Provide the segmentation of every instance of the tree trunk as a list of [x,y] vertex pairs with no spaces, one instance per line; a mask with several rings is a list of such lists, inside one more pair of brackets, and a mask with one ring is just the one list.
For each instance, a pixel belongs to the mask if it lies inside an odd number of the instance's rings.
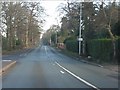
[[28,30],[26,30],[25,37],[26,48],[28,48]]
[[113,60],[116,61],[116,49],[115,38],[111,31],[111,27],[109,25],[108,31],[110,35],[112,41],[113,51]]

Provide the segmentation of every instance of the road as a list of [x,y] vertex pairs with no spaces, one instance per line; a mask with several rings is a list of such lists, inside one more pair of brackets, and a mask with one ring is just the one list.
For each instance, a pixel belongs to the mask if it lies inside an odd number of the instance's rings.
[[[2,82],[3,88],[92,88],[97,89],[99,90],[101,88],[118,88],[118,80],[115,76],[117,73],[114,72],[104,68],[88,64],[75,60],[74,59],[64,55],[60,53],[53,48],[52,47],[43,45],[43,46],[35,48],[35,49],[28,53],[19,54],[15,55],[17,62],[15,66],[14,66],[5,73],[2,78]],[[3,57],[3,59],[10,59],[14,56],[6,56],[8,57]]]

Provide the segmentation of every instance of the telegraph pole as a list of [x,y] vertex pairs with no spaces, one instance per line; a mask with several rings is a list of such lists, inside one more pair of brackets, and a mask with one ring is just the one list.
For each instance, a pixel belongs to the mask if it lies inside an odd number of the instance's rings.
[[81,23],[82,11],[82,2],[80,2],[80,12],[79,19],[80,17],[79,26],[79,35],[78,39],[79,43],[79,55],[81,55],[81,43],[83,39],[81,37]]
[[[0,31],[0,52],[3,52],[2,51],[2,33]],[[0,68],[2,68],[2,54],[0,53]],[[2,82],[1,84],[2,80],[2,77],[0,75],[0,89],[2,89]],[[2,11],[2,2],[0,2],[0,12]],[[0,14],[0,20],[1,22],[2,20],[2,15]],[[2,23],[0,22],[0,26]]]

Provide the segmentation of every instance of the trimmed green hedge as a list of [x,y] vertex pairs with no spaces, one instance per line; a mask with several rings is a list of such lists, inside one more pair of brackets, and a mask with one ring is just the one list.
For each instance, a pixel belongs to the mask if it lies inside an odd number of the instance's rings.
[[120,63],[120,39],[119,37],[116,41],[116,57],[119,63]]
[[68,40],[64,43],[66,44],[66,49],[73,52],[77,52],[78,54],[78,41],[72,40]]
[[[94,60],[99,60],[101,62],[115,62],[111,60],[113,59],[113,48],[111,39],[107,39],[103,38],[105,39],[94,39],[90,41],[87,42],[87,47],[88,55],[92,56],[92,57],[96,59]],[[70,51],[78,53],[78,41],[72,40],[66,40],[65,45],[66,43],[66,49]],[[117,38],[116,41],[116,59],[119,60],[120,63],[119,57],[120,59],[120,38]]]
[[[88,42],[88,51],[89,55],[90,55],[95,58],[100,60],[101,62],[104,61],[108,61],[106,62],[110,61],[109,62],[112,60],[113,56],[113,48],[111,39],[95,39]],[[119,54],[118,56],[119,51],[118,48],[120,49],[120,45],[119,47],[120,43],[120,38],[116,40],[116,46],[117,60],[118,58]]]

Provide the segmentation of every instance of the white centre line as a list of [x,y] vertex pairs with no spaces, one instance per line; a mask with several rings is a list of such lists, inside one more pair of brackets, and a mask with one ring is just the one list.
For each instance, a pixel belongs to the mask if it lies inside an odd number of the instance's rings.
[[78,76],[73,73],[65,68],[59,64],[60,63],[55,62],[57,65],[67,72],[80,81],[81,81],[91,87],[97,90],[101,90],[100,89],[92,84],[91,84],[85,80]]

